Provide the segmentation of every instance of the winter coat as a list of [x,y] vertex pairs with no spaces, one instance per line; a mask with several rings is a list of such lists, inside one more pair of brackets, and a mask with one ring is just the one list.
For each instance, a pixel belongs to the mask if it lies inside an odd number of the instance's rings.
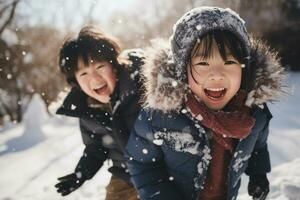
[[[195,121],[188,113],[184,106],[184,97],[183,93],[188,85],[179,84],[174,66],[172,55],[168,44],[163,44],[161,40],[153,49],[146,53],[148,58],[143,69],[146,80],[146,107],[141,110],[126,147],[127,153],[127,164],[133,184],[137,189],[142,200],[150,199],[169,200],[193,200],[197,198],[203,186],[207,170],[211,157],[209,140],[207,136],[208,131],[199,121]],[[272,116],[267,106],[266,102],[274,100],[281,90],[281,82],[284,77],[283,69],[280,65],[274,54],[261,44],[252,40],[251,58],[251,66],[257,66],[254,89],[248,94],[247,102],[251,107],[251,115],[255,118],[256,122],[249,136],[239,141],[229,165],[227,200],[236,200],[241,181],[240,177],[245,171],[247,175],[264,174],[271,170],[267,142],[269,131],[269,122]]]
[[117,73],[118,81],[115,89],[112,95],[111,102],[111,112],[105,109],[96,104],[88,104],[88,96],[81,90],[75,87],[69,92],[62,105],[55,113],[79,118],[80,129],[85,149],[76,167],[75,172],[81,172],[84,178],[91,179],[102,166],[104,161],[108,159],[112,160],[113,166],[108,170],[114,175],[126,181],[129,181],[129,177],[128,172],[126,172],[123,154],[126,143],[139,111],[140,107],[139,103],[140,93],[140,85],[139,70],[142,63],[142,52],[135,50],[125,52],[131,63],[127,66],[120,66]]

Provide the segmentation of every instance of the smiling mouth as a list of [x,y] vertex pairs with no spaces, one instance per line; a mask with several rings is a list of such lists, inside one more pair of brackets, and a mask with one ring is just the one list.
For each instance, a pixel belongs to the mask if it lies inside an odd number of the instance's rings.
[[224,96],[226,93],[227,89],[225,88],[205,88],[204,91],[207,97],[213,100],[221,100]]
[[101,95],[106,94],[108,87],[108,85],[106,84],[104,84],[94,89],[95,92],[99,95]]

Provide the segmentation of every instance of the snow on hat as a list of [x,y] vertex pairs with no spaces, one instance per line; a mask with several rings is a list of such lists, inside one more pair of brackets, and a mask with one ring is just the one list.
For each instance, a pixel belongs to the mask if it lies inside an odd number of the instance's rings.
[[238,14],[229,8],[209,7],[204,6],[202,7],[195,8],[188,12],[179,19],[173,28],[173,33],[170,39],[174,62],[177,68],[176,73],[177,78],[182,81],[186,80],[186,73],[185,69],[188,63],[191,52],[197,39],[201,37],[207,33],[214,30],[224,30],[232,32],[236,37],[240,39],[242,43],[248,59],[250,58],[250,39],[244,24],[245,24],[244,20],[240,18]]

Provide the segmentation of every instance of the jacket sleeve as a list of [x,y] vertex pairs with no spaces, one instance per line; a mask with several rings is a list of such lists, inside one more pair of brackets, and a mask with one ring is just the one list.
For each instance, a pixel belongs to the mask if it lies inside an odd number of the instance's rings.
[[264,104],[264,110],[266,114],[266,122],[263,128],[259,134],[258,138],[255,145],[254,149],[249,160],[248,166],[245,172],[248,176],[254,175],[265,174],[271,171],[270,157],[269,156],[267,141],[269,133],[269,121],[271,120],[272,116],[266,104]]
[[168,199],[177,200],[181,200],[183,199],[176,189],[174,184],[169,180],[169,176],[164,164],[163,152],[159,146],[154,144],[150,139],[152,134],[147,114],[142,110],[139,117],[136,122],[133,130],[132,131],[126,147],[127,153],[126,152],[127,166],[131,176],[131,180],[138,192],[141,200],[163,200]]
[[83,154],[80,159],[76,167],[75,172],[81,172],[82,176],[86,179],[91,179],[97,172],[102,166],[104,161],[107,159],[108,153],[108,149],[104,148],[102,145],[102,139],[101,135],[95,134],[85,126],[84,125],[80,119],[80,128],[82,136],[83,142],[85,144],[85,148]]
[[130,74],[130,78],[134,81],[138,88],[140,88],[143,86],[142,82],[142,78],[143,80],[141,69],[143,68],[140,66],[144,65],[145,61],[145,54],[143,50],[141,49],[128,49],[122,52],[122,56],[124,57],[130,61],[129,68]]

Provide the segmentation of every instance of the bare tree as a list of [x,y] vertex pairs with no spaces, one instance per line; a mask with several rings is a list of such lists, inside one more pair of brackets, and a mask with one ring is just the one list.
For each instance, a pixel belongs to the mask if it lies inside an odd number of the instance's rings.
[[[0,18],[4,19],[3,18],[3,16],[8,12],[9,14],[8,15],[1,26],[0,27],[0,36],[5,29],[11,22],[13,19],[17,5],[20,1],[21,0],[13,0],[13,1],[5,5],[4,4],[0,11]],[[0,6],[2,3],[1,1],[1,3]]]

